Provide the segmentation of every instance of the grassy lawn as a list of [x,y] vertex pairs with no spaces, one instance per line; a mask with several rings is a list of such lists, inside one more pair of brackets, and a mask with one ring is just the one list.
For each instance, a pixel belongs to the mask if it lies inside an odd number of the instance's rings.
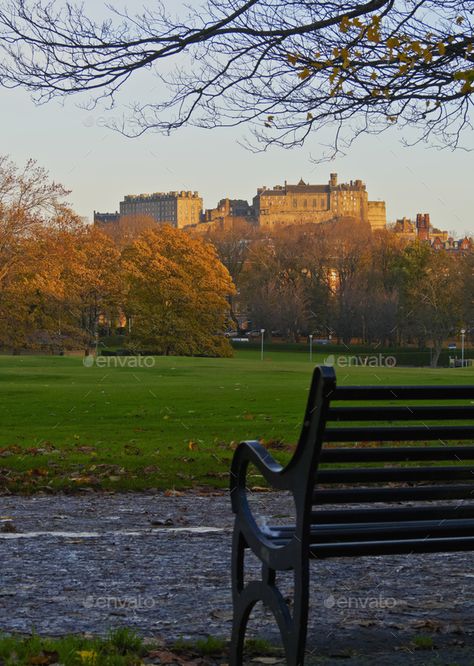
[[[0,356],[0,488],[25,492],[41,490],[76,490],[86,487],[121,490],[154,488],[177,489],[195,486],[223,487],[227,485],[227,471],[235,444],[242,439],[259,438],[267,441],[294,443],[298,436],[312,370],[308,357],[302,353],[268,351],[263,362],[257,350],[239,350],[233,359],[155,357],[153,367],[84,367],[81,357]],[[430,370],[432,369],[351,367],[336,369],[339,384],[437,384],[474,383],[474,368]],[[314,353],[313,361],[321,363],[326,354]],[[276,455],[284,458],[290,454],[277,450]],[[106,361],[114,365],[116,359]]]
[[[183,666],[213,666],[228,664],[228,643],[225,639],[211,636],[193,641],[182,639],[168,645],[160,640],[144,640],[132,630],[125,627],[111,630],[108,636],[102,637],[72,635],[58,638],[41,637],[34,634],[30,636],[12,635],[0,635],[0,662],[6,666],[48,666],[59,663],[63,666],[142,666],[146,664],[179,664]],[[245,648],[247,658],[267,655],[267,660],[255,660],[271,664],[283,662],[282,650],[261,639],[246,639]]]
[[[217,664],[226,662],[227,649],[226,640],[210,637],[193,642],[183,641],[167,646],[158,640],[145,642],[134,632],[127,628],[120,628],[111,631],[107,637],[66,636],[59,638],[48,638],[35,635],[27,636],[12,636],[0,634],[0,662],[6,666],[47,666],[58,663],[64,666],[141,666],[145,664]],[[247,641],[247,649],[250,655],[280,653],[263,642]]]

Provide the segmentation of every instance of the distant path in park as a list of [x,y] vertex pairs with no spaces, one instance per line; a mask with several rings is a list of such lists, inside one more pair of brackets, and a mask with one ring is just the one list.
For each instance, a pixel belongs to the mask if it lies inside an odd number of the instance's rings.
[[[169,497],[161,493],[135,494],[103,494],[15,496],[0,496],[0,631],[57,635],[69,633],[105,633],[112,627],[126,625],[147,636],[157,636],[169,642],[177,638],[196,638],[209,635],[229,638],[231,623],[231,604],[229,568],[232,522],[228,493],[195,492]],[[445,554],[328,560],[313,564],[309,647],[317,664],[443,664],[474,665],[474,570],[472,553]],[[290,520],[291,502],[285,497],[256,492],[253,497],[256,512],[261,518],[273,515],[284,522]],[[248,631],[273,640],[278,638],[272,619],[263,609],[255,617]]]

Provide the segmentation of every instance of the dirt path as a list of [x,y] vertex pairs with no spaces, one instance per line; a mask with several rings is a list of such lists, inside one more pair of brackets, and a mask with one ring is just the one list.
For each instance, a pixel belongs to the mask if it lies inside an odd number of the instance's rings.
[[[106,633],[110,627],[127,625],[147,636],[158,636],[168,641],[182,637],[229,636],[231,616],[229,562],[232,519],[227,495],[214,496],[194,494],[170,498],[158,493],[151,494],[12,497],[0,497],[0,631],[59,635],[67,633]],[[472,553],[326,560],[313,566],[309,647],[310,663],[379,664],[454,664],[474,666],[474,570]],[[290,514],[288,498],[260,494],[255,496],[256,511],[262,516]],[[254,618],[249,631],[274,641],[278,637],[270,618],[263,609]]]

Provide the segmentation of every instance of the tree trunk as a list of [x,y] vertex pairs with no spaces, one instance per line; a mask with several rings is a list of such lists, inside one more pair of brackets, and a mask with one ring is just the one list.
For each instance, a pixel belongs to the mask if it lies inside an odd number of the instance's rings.
[[439,359],[442,349],[442,341],[434,341],[433,356],[432,354],[431,365],[432,368],[436,368],[438,364]]

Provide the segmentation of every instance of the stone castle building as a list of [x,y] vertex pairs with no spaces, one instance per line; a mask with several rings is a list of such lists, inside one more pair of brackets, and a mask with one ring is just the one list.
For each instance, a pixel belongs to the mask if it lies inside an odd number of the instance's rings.
[[317,224],[343,218],[351,218],[363,224],[369,224],[372,230],[385,228],[386,222],[385,201],[369,201],[365,184],[360,180],[338,184],[337,174],[332,173],[328,184],[313,185],[305,183],[302,179],[296,186],[286,183],[269,189],[265,186],[258,189],[251,206],[246,200],[223,198],[215,208],[207,210],[203,213],[203,201],[197,192],[188,191],[134,195],[127,195],[120,203],[120,213],[102,213],[94,212],[94,222],[103,226],[117,222],[124,218],[150,217],[159,223],[167,223],[177,228],[192,227],[201,232],[230,228],[236,223],[246,222],[270,231],[275,228],[294,225]]
[[349,217],[354,218],[362,223],[370,224],[372,230],[385,228],[386,224],[385,201],[369,201],[365,184],[360,180],[356,180],[349,183],[337,184],[337,174],[333,173],[330,177],[329,183],[325,185],[309,185],[302,180],[296,185],[278,185],[269,190],[266,186],[258,189],[257,194],[253,200],[253,208],[258,226],[269,229],[284,226],[327,222],[336,218]]
[[137,217],[142,216],[151,217],[160,223],[167,223],[177,228],[181,228],[200,223],[203,205],[203,201],[197,192],[185,191],[173,191],[166,193],[159,193],[135,195],[127,195],[120,203],[120,217]]
[[254,216],[253,209],[246,200],[225,198],[220,200],[216,207],[212,209],[206,209],[203,218],[203,223],[209,223],[222,220],[228,218],[241,218],[253,222],[254,220]]

